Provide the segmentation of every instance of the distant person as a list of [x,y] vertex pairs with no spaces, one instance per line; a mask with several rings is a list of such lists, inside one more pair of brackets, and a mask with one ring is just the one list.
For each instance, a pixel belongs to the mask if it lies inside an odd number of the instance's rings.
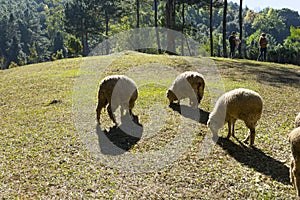
[[230,48],[230,52],[229,56],[230,58],[234,58],[235,51],[236,45],[236,33],[237,32],[233,31],[230,36],[229,39]]
[[266,37],[266,34],[264,33],[262,33],[259,40],[260,52],[259,57],[258,55],[257,61],[260,61],[262,56],[263,56],[263,61],[266,61],[266,57],[267,49],[268,41]]

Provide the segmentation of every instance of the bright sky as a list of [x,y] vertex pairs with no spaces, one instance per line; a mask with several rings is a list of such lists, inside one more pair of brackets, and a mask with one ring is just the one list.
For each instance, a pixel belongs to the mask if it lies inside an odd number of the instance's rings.
[[[292,10],[298,11],[299,15],[300,13],[300,4],[299,0],[243,0],[243,6],[244,8],[247,4],[247,7],[255,11],[259,11],[267,7],[271,7],[275,9],[288,8]],[[240,0],[228,0],[229,3],[231,1],[236,3],[239,4]]]

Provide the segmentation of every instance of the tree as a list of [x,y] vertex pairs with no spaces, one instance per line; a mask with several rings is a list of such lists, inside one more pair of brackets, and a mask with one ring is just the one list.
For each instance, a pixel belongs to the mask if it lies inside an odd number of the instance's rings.
[[69,35],[67,41],[67,46],[68,50],[71,54],[71,57],[75,56],[76,58],[82,50],[82,45],[80,40],[72,35]]
[[[109,0],[111,1],[103,0],[99,0],[101,1],[93,0],[97,3],[94,3],[94,6],[98,9],[94,9],[94,13],[100,13],[98,16],[99,19],[104,19],[105,29],[105,38],[108,38],[109,36],[109,24],[111,20],[118,21],[120,21],[117,19],[121,18],[122,14],[122,9],[119,1],[117,0]],[[109,44],[107,43],[106,49],[106,53],[108,54],[110,50]],[[103,20],[101,20],[100,21],[103,25]],[[126,13],[127,11],[123,12]]]
[[300,28],[296,28],[292,26],[290,28],[290,37],[289,35],[285,41],[285,44],[288,45],[296,46],[296,47],[300,49]]
[[213,56],[213,0],[210,0],[210,6],[209,11],[210,9],[210,16],[209,14],[210,18],[210,55]]
[[163,52],[161,51],[160,38],[158,28],[158,1],[156,0],[154,0],[154,10],[155,8],[154,17],[154,21],[156,29],[156,36],[158,51],[159,55],[160,54]]
[[[65,13],[65,19],[64,17],[65,27],[67,32],[76,36],[77,37],[81,38],[81,39],[83,46],[83,55],[85,56],[87,55],[89,51],[88,42],[88,35],[91,34],[97,33],[102,31],[102,28],[100,20],[99,22],[98,12],[99,14],[98,5],[100,4],[96,4],[95,1],[83,0],[74,0],[66,3],[64,11]],[[109,11],[105,11],[106,14]]]
[[52,53],[56,53],[58,51],[62,51],[63,56],[66,57],[66,52],[67,54],[66,49],[64,43],[64,39],[62,33],[59,31],[58,31],[55,38],[54,39],[54,43],[52,47]]
[[226,43],[227,37],[226,27],[227,19],[227,7],[228,5],[227,0],[224,0],[223,16],[223,57],[227,57],[227,41]]
[[139,28],[140,26],[140,1],[138,0],[136,0],[136,22],[137,20],[136,24],[136,28]]
[[243,10],[242,6],[243,4],[243,0],[240,0],[239,15],[239,25],[240,35],[239,33],[240,37],[239,35],[240,38],[239,38],[241,42],[240,43],[238,47],[238,52],[241,57],[242,55],[242,50],[241,52],[243,40]]
[[7,68],[9,64],[8,61],[7,62],[9,56],[7,51],[9,47],[9,43],[7,42],[9,37],[8,28],[8,18],[5,14],[0,20],[0,28],[1,32],[0,37],[0,51],[1,65],[1,69],[5,69]]
[[286,28],[280,31],[280,33],[277,39],[279,41],[277,42],[283,43],[286,38],[290,35],[290,28],[291,26],[295,27],[299,27],[300,25],[300,17],[297,11],[295,11],[285,8],[278,10],[277,11],[279,18],[281,18],[283,23],[284,23]]
[[64,32],[64,20],[62,20],[64,17],[64,5],[58,0],[47,0],[47,4],[45,4],[43,13],[45,16],[46,17],[45,22],[45,30],[50,41],[53,42],[56,36],[57,36],[57,32],[61,32],[63,36],[65,35]]
[[[174,30],[175,26],[175,0],[167,0],[166,5],[166,26],[169,30],[170,29]],[[175,37],[172,31],[168,31],[167,34],[167,52],[171,54],[175,54],[176,53],[175,46]]]
[[257,18],[254,19],[252,26],[255,29],[265,33],[270,34],[278,41],[279,37],[281,31],[285,29],[286,27],[282,20],[279,16],[277,12],[273,9],[272,8],[268,8],[264,10],[263,11],[263,12],[259,14]]

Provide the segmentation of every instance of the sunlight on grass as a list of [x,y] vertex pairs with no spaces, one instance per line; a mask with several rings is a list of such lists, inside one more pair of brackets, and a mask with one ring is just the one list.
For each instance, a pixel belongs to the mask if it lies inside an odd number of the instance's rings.
[[[21,199],[82,198],[87,197],[99,199],[126,197],[133,199],[137,197],[158,198],[165,196],[170,199],[295,199],[295,191],[289,183],[288,170],[290,151],[287,135],[293,128],[294,119],[299,110],[298,103],[300,98],[299,87],[299,66],[284,65],[236,59],[213,58],[221,75],[226,91],[241,87],[258,91],[264,100],[264,108],[262,117],[258,123],[255,141],[255,148],[249,148],[241,143],[249,131],[241,120],[236,123],[236,139],[225,140],[221,138],[210,154],[204,159],[200,158],[201,143],[208,130],[206,125],[192,119],[192,116],[184,116],[169,106],[166,91],[178,74],[183,71],[192,70],[193,66],[180,56],[152,55],[130,52],[114,60],[97,78],[97,85],[83,85],[80,92],[94,94],[88,99],[78,99],[84,103],[91,102],[92,117],[96,115],[98,84],[105,76],[113,74],[126,74],[138,84],[139,95],[132,113],[138,116],[144,130],[140,139],[129,149],[127,153],[141,153],[163,149],[176,137],[192,132],[194,140],[176,161],[159,171],[131,174],[119,171],[96,160],[87,149],[75,127],[72,109],[74,102],[74,84],[77,79],[92,76],[93,72],[83,71],[88,64],[98,66],[102,71],[101,64],[108,60],[108,56],[102,56],[61,60],[2,71],[0,71],[0,136],[0,160],[0,189],[1,197],[5,199]],[[207,87],[199,108],[209,113],[212,109],[211,96]],[[101,128],[109,130],[113,125],[105,109],[101,120]],[[183,118],[189,125],[185,132],[180,129]],[[222,138],[227,136],[227,124],[219,133]],[[161,125],[157,128],[147,126],[152,123]],[[183,104],[188,105],[187,98]]]

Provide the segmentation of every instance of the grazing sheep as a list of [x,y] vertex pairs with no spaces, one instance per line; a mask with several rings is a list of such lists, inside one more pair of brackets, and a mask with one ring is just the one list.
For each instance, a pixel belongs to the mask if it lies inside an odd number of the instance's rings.
[[134,81],[126,76],[122,75],[114,75],[106,77],[102,80],[100,84],[100,88],[98,94],[98,105],[96,110],[97,114],[97,120],[100,124],[100,116],[102,108],[105,108],[108,103],[107,109],[110,119],[117,125],[113,112],[121,105],[121,115],[123,115],[125,111],[129,111],[129,113],[132,117],[132,110],[138,95],[137,87]]
[[297,194],[300,198],[300,127],[296,128],[289,134],[289,140],[291,147],[292,157],[291,155],[290,174],[290,180],[297,192]]
[[295,121],[295,128],[300,127],[300,113],[296,116]]
[[188,98],[190,99],[190,105],[193,107],[197,107],[200,103],[200,102],[203,97],[205,84],[203,76],[200,73],[192,71],[187,71],[177,76],[172,85],[167,91],[167,95],[166,95],[169,100],[170,104],[177,100],[179,104],[181,99]]
[[263,105],[263,101],[259,94],[251,90],[240,88],[228,92],[222,95],[218,100],[212,112],[209,116],[208,125],[214,135],[217,135],[219,129],[222,128],[225,122],[228,122],[228,133],[227,138],[229,139],[231,135],[234,137],[234,126],[237,119],[240,119],[244,121],[246,125],[250,130],[250,135],[249,133],[248,137],[243,141],[247,143],[250,138],[250,143],[251,147],[254,143],[255,135],[255,129],[257,122],[260,118],[262,113]]

